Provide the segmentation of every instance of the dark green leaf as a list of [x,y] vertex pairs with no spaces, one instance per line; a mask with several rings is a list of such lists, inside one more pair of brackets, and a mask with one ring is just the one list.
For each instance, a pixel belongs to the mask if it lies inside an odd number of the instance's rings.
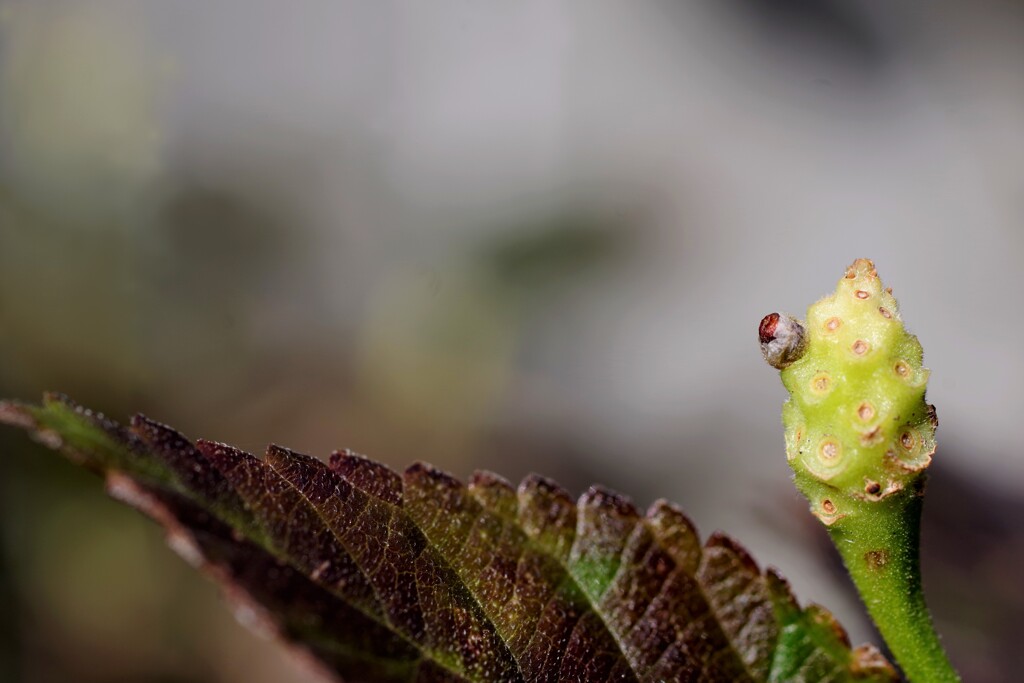
[[784,581],[772,571],[763,574],[747,553],[727,536],[715,534],[703,545],[689,520],[673,505],[659,500],[644,515],[622,495],[594,486],[576,502],[555,483],[531,475],[516,489],[497,475],[478,471],[467,486],[428,465],[414,464],[403,475],[352,453],[335,453],[328,463],[272,445],[262,460],[231,447],[206,441],[192,442],[169,428],[137,415],[127,429],[60,396],[47,396],[41,406],[0,402],[0,420],[26,429],[42,442],[106,477],[108,493],[150,515],[167,529],[170,546],[221,583],[248,624],[272,632],[314,657],[328,675],[349,681],[894,681],[893,668],[870,646],[851,651],[845,633],[823,607],[800,609]]

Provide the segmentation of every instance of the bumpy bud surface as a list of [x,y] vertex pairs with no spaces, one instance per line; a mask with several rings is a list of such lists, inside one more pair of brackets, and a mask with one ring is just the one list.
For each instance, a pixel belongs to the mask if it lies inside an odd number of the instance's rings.
[[832,294],[811,305],[802,333],[804,347],[800,356],[781,370],[782,381],[792,397],[783,407],[787,456],[797,476],[798,485],[811,500],[812,511],[829,526],[853,511],[851,501],[878,502],[910,488],[930,462],[935,449],[936,411],[924,401],[928,371],[922,367],[922,349],[916,337],[906,332],[891,290],[884,288],[870,259],[858,259],[850,266]]
[[787,458],[795,474],[795,483],[808,499],[812,511],[826,526],[871,615],[907,677],[913,683],[951,683],[959,681],[932,626],[921,587],[919,563],[920,520],[925,473],[935,450],[936,410],[924,401],[928,371],[922,367],[922,350],[917,338],[906,331],[891,291],[884,288],[871,261],[859,258],[849,267],[833,293],[810,306],[805,325],[774,313],[764,318],[758,330],[764,356],[779,372],[790,397],[783,409]]

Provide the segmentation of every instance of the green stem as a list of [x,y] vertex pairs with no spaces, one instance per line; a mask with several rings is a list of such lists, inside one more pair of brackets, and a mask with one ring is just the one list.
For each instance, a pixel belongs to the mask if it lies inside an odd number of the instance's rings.
[[961,679],[948,660],[931,620],[924,598],[921,581],[919,555],[919,524],[923,499],[916,490],[909,491],[879,502],[862,502],[854,507],[849,515],[827,528],[871,616],[908,680],[914,683],[936,683],[957,682]]

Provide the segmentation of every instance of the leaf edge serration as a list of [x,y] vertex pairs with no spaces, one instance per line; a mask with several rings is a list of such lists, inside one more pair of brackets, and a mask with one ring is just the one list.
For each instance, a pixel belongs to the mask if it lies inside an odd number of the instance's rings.
[[[770,642],[734,650],[744,669],[730,680],[812,680],[808,664],[801,679],[800,657],[806,657],[808,641],[817,648],[808,656],[829,659],[831,680],[896,681],[894,669],[871,646],[850,651],[847,635],[824,608],[799,608],[787,584],[772,569],[762,572],[742,547],[724,535],[714,534],[702,545],[695,528],[678,507],[659,499],[642,515],[625,496],[596,486],[575,501],[558,484],[532,474],[516,489],[498,475],[478,471],[466,484],[421,462],[398,474],[380,464],[350,453],[335,453],[330,464],[273,446],[263,460],[234,450],[266,470],[296,462],[311,468],[312,476],[346,476],[371,490],[372,499],[408,511],[411,495],[425,492],[409,481],[424,480],[439,485],[441,494],[459,497],[470,512],[517,526],[525,554],[561,565],[570,599],[583,595],[596,617],[594,634],[605,628],[620,649],[629,669],[610,667],[621,680],[726,680],[715,666],[720,653],[676,652],[670,643],[655,662],[645,661],[622,640],[637,629],[686,629],[677,611],[660,613],[654,606],[661,594],[652,597],[647,610],[662,621],[638,619],[620,633],[605,621],[625,600],[602,602],[610,590],[639,592],[645,588],[633,574],[667,564],[689,570],[703,592],[714,573],[714,558],[747,572],[751,601],[764,600],[771,606],[769,613],[730,614],[735,604],[704,595],[720,629],[732,618],[736,619],[729,643],[764,632]],[[366,673],[352,670],[357,653],[324,639],[323,625],[332,622],[322,613],[316,629],[302,625],[303,617],[261,592],[257,581],[246,579],[232,552],[278,568],[295,582],[289,590],[315,592],[327,572],[301,566],[278,546],[274,532],[252,514],[255,508],[217,467],[213,442],[192,442],[173,429],[137,415],[127,428],[58,394],[46,394],[42,406],[0,401],[0,420],[30,432],[38,441],[106,477],[108,493],[153,518],[165,528],[170,546],[217,581],[245,614],[260,616],[248,624],[277,635],[316,667],[340,680],[548,680],[553,672],[542,663],[523,669],[528,646],[513,656],[516,668],[501,674],[484,666],[468,670],[464,664],[480,654],[465,648],[456,658],[425,650],[413,633],[400,631],[391,620],[346,603],[356,620],[366,617],[369,631],[381,626],[393,637],[381,639],[383,653],[395,653],[394,662],[369,656],[361,663]],[[577,538],[604,539],[614,551],[594,564],[584,561],[591,546]],[[465,610],[483,604],[481,588],[468,589],[469,568],[462,576]],[[429,540],[430,495],[415,527]],[[471,523],[466,539],[484,527],[509,530],[493,521]],[[497,613],[481,608],[488,624],[496,630]],[[439,563],[458,575],[460,570],[454,557]],[[518,634],[509,629],[498,639],[508,646]],[[775,624],[775,630],[755,625],[756,617]],[[783,637],[794,632],[807,636],[803,640]],[[614,554],[619,564],[602,565]],[[446,524],[457,515],[439,515]],[[571,673],[563,667],[554,680]],[[451,599],[443,591],[438,600]]]

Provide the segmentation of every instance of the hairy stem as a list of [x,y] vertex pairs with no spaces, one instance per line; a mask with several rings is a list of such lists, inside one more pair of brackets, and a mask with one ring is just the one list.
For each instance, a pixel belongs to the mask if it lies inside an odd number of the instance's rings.
[[871,616],[909,681],[933,683],[959,682],[959,676],[948,661],[927,609],[921,582],[919,559],[919,523],[923,498],[915,492],[907,492],[868,510],[868,514],[851,516],[830,526],[828,530]]

